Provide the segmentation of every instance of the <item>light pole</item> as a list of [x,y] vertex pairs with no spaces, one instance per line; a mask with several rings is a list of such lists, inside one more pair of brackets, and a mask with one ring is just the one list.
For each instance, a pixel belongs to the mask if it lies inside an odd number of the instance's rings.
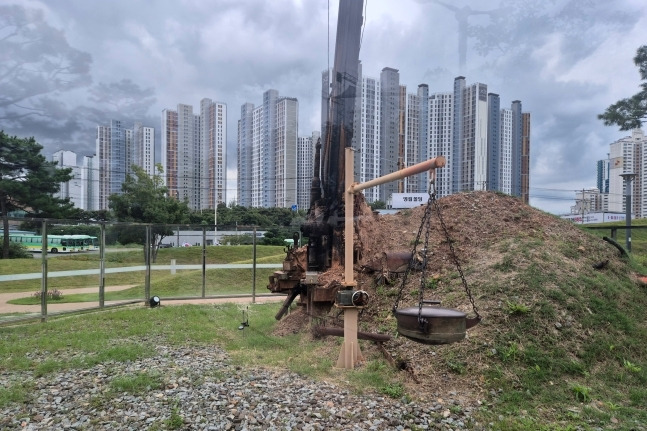
[[631,252],[631,208],[632,204],[631,200],[632,196],[632,181],[636,174],[632,173],[619,174],[624,179],[625,183],[625,198],[626,230],[626,246],[627,252]]

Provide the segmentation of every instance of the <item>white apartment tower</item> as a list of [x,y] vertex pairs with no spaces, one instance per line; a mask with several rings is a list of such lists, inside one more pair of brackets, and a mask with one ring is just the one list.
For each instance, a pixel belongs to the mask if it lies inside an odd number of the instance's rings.
[[[428,101],[428,136],[426,145],[428,157],[444,156],[446,160],[446,164],[444,168],[436,170],[436,191],[439,197],[451,195],[452,191],[452,170],[454,163],[454,156],[452,152],[453,138],[453,130],[452,125],[454,116],[453,93],[438,93],[430,95]],[[429,181],[428,174],[425,181]]]
[[488,114],[487,91],[487,85],[478,83],[466,86],[464,77],[457,77],[455,81],[454,98],[456,102],[454,113],[454,159],[452,192],[479,190],[485,190],[487,183],[487,128]]
[[187,202],[189,207],[195,210],[214,209],[217,203],[226,202],[226,104],[205,99],[200,102],[200,114],[194,114],[192,105],[178,104],[176,110],[162,110],[162,165],[166,184],[170,195]]
[[83,208],[83,190],[82,171],[77,162],[77,155],[75,152],[64,150],[59,150],[53,154],[52,161],[57,162],[57,168],[71,168],[72,179],[67,182],[59,184],[59,191],[55,196],[63,199],[67,198],[78,208]]
[[[355,164],[355,180],[361,183],[377,178],[381,175],[380,163],[381,157],[380,143],[381,139],[381,83],[377,79],[361,75],[361,64],[360,67],[360,77],[361,87],[357,89],[358,96],[356,101],[355,118],[355,129],[352,140],[352,146],[357,151],[354,158]],[[363,191],[366,201],[370,203],[380,200],[380,192],[381,186],[376,186]]]
[[241,117],[238,123],[238,131],[237,150],[239,158],[238,163],[238,197],[240,205],[256,207],[291,207],[297,204],[297,190],[298,102],[296,98],[279,97],[278,90],[268,90],[263,95],[263,105],[256,107],[249,102],[241,106]]
[[310,137],[298,137],[297,158],[297,176],[298,180],[297,185],[297,201],[298,209],[303,210],[308,210],[310,206],[310,189],[314,171],[314,163],[316,151],[315,147],[320,138],[320,133],[315,131]]
[[625,205],[626,183],[621,174],[637,174],[632,183],[633,187],[632,193],[632,212],[636,218],[643,217],[647,212],[646,196],[647,192],[647,182],[645,178],[647,170],[647,157],[645,147],[647,140],[642,130],[634,129],[631,136],[625,137],[611,144],[609,156],[609,186],[608,211],[621,213],[625,212]]

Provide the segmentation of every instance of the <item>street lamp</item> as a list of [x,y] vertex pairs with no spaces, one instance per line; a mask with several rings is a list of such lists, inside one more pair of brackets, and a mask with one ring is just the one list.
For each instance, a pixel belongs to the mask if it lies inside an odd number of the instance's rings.
[[632,194],[632,181],[636,174],[632,173],[619,174],[624,179],[625,183],[625,198],[626,228],[626,248],[628,252],[631,252],[631,208],[632,204],[631,200]]

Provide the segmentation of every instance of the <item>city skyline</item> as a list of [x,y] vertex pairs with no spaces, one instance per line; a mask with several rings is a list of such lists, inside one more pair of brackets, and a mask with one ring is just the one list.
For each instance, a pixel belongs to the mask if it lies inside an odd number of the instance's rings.
[[[43,1],[0,0],[4,17],[26,17],[33,25],[31,33],[48,35],[48,50],[71,53],[73,78],[47,92],[13,105],[0,106],[0,127],[10,134],[35,137],[44,146],[47,157],[63,148],[86,154],[93,152],[93,127],[111,118],[126,118],[155,126],[163,108],[180,103],[195,104],[205,96],[224,101],[233,109],[273,87],[299,100],[301,135],[320,128],[320,73],[329,67],[336,23],[337,1],[326,2],[264,1],[177,4],[160,0],[153,8],[118,0],[106,5],[72,0],[54,5]],[[593,187],[597,181],[591,167],[608,152],[608,145],[626,135],[595,118],[611,103],[635,93],[640,81],[632,59],[647,34],[647,4],[637,0],[622,0],[613,4],[598,0],[583,5],[574,0],[520,1],[484,0],[470,16],[456,13],[469,3],[457,0],[453,11],[441,2],[405,0],[394,9],[392,2],[368,0],[366,4],[360,59],[371,75],[385,67],[399,68],[402,80],[411,88],[425,82],[436,92],[452,92],[451,79],[464,74],[473,82],[487,82],[489,90],[521,100],[532,115],[533,126],[530,204],[552,212],[569,212],[574,190]],[[0,81],[1,94],[20,94],[22,80]],[[38,60],[14,56],[2,67],[9,67],[16,61],[24,61],[23,76],[27,77]],[[235,151],[235,116],[229,115],[227,149],[230,155]],[[230,157],[227,178],[233,181],[235,168]],[[235,179],[226,189],[235,191]],[[8,38],[3,47],[15,40]]]

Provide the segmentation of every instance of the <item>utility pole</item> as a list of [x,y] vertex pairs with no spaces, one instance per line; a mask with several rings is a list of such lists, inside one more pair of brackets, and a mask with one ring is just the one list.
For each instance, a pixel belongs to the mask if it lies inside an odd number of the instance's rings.
[[631,218],[632,196],[632,181],[636,174],[632,173],[619,174],[624,179],[625,183],[625,198],[626,230],[626,246],[627,252],[631,252]]

